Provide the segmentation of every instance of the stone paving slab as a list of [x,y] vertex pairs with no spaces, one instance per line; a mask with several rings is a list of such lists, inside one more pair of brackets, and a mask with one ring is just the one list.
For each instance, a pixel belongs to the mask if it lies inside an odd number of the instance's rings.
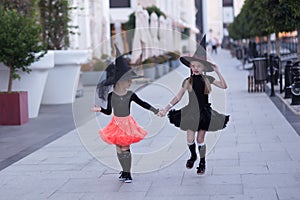
[[[80,200],[103,199],[140,199],[153,200],[159,199],[170,200],[185,199],[222,200],[227,199],[282,200],[295,199],[299,198],[300,174],[299,137],[293,128],[265,93],[247,93],[247,73],[236,68],[240,61],[231,58],[229,52],[221,50],[218,55],[213,56],[216,63],[220,64],[220,68],[229,86],[226,96],[225,112],[231,115],[230,121],[227,128],[218,133],[208,133],[206,138],[208,143],[207,168],[206,174],[202,176],[196,175],[196,169],[189,170],[185,169],[185,162],[188,157],[185,141],[185,134],[167,123],[166,118],[160,121],[137,107],[133,107],[133,113],[141,123],[150,130],[149,137],[140,143],[132,145],[133,159],[133,183],[127,184],[118,181],[119,168],[114,147],[103,144],[97,134],[97,130],[108,121],[109,117],[95,115],[85,111],[90,108],[90,100],[81,100],[84,105],[77,103],[79,116],[80,110],[85,113],[78,120],[78,129],[69,132],[63,136],[15,163],[0,172],[0,199],[10,200],[29,199],[49,199],[53,200],[64,199]],[[150,102],[162,106],[168,102],[174,90],[178,90],[181,81],[176,82],[172,81],[180,74],[184,78],[188,73],[187,67],[182,66],[137,92],[139,96]],[[225,108],[216,103],[212,106],[220,110]],[[167,90],[165,86],[170,82],[175,83]],[[216,97],[224,97],[219,92]],[[158,96],[149,95],[157,92]],[[151,123],[156,126],[151,128]]]

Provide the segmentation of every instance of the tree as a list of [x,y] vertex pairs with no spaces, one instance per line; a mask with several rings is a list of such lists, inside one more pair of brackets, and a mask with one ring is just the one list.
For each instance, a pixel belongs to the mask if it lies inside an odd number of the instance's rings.
[[[253,37],[260,36],[268,36],[272,33],[276,33],[276,49],[278,56],[280,56],[278,34],[280,32],[288,32],[298,30],[298,41],[299,41],[300,37],[300,14],[299,9],[300,5],[300,1],[298,0],[293,1],[289,0],[246,0],[239,15],[236,18],[231,26],[229,31],[230,35],[236,38],[246,36]],[[298,58],[300,61],[300,43],[298,42]]]
[[297,42],[298,40],[297,47],[297,58],[299,62],[300,60],[300,14],[299,10],[300,6],[300,1],[298,0],[292,0],[294,1],[288,0],[279,0],[280,3],[285,5],[285,7],[288,11],[289,12],[285,15],[287,19],[286,18],[287,26],[288,26],[290,31],[297,30]]
[[78,27],[68,25],[71,20],[69,15],[69,11],[74,8],[69,7],[68,0],[40,0],[38,4],[40,11],[40,22],[42,26],[42,36],[43,40],[47,45],[47,49],[56,50],[60,50],[69,47],[69,34],[73,34],[70,28],[76,28]]
[[35,19],[27,17],[20,13],[16,10],[6,9],[0,6],[0,58],[0,62],[2,62],[8,67],[10,71],[8,87],[8,92],[12,92],[12,84],[14,79],[20,79],[20,75],[17,73],[21,71],[29,73],[31,71],[28,67],[30,64],[38,60],[46,53],[45,49],[45,45],[41,42],[40,38],[41,28],[37,23]]
[[[135,29],[135,12],[134,12],[129,15],[129,19],[125,24],[125,29],[128,30]],[[146,7],[146,9],[149,15],[151,15],[152,12],[155,12],[157,14],[158,18],[162,15],[163,16],[166,18],[165,12],[164,14],[158,7],[154,6],[149,6],[151,7]]]
[[4,9],[13,9],[17,10],[17,12],[21,14],[26,16],[27,17],[32,17],[36,14],[34,9],[36,6],[37,0],[0,0],[0,6],[3,6]]

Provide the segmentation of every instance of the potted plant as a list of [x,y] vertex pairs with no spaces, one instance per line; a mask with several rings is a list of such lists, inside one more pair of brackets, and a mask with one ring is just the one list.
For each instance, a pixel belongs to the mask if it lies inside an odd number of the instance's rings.
[[47,80],[44,93],[42,100],[42,104],[60,104],[73,103],[75,98],[77,88],[80,74],[80,64],[84,63],[87,61],[89,53],[87,50],[68,50],[69,44],[69,35],[75,33],[71,30],[76,27],[69,25],[70,21],[70,9],[76,9],[69,6],[68,0],[40,0],[38,6],[40,10],[40,22],[42,26],[43,33],[42,36],[43,40],[47,45],[47,50],[54,50],[54,68],[50,70]]
[[164,64],[166,61],[165,57],[162,55],[158,55],[160,56],[156,57],[156,61],[157,63],[156,67],[157,73],[157,78],[158,78],[164,75],[165,71],[164,68]]
[[107,66],[106,62],[102,61],[101,59],[95,58],[94,58],[92,62],[81,65],[81,81],[84,86],[95,85],[97,85],[104,73]]
[[164,58],[165,62],[163,64],[164,74],[168,73],[170,69],[169,62],[170,57],[169,57],[168,53],[166,53],[162,55]]
[[[27,91],[13,91],[13,81],[16,79],[20,79],[25,73],[30,73],[31,69],[29,66],[40,59],[46,52],[44,51],[45,47],[41,41],[39,35],[40,37],[41,28],[36,22],[35,18],[31,17],[27,17],[16,10],[10,9],[6,9],[0,5],[0,57],[0,61],[2,64],[1,69],[6,66],[8,69],[7,78],[1,77],[1,80],[6,80],[8,83],[6,92],[0,92],[0,107],[1,111],[0,120],[0,125],[19,125],[28,122],[28,95]],[[0,74],[4,75],[6,73],[2,72]]]
[[169,52],[169,62],[170,66],[169,64],[171,70],[176,68],[180,65],[179,56],[180,58],[180,53],[179,51],[175,51],[173,52]]

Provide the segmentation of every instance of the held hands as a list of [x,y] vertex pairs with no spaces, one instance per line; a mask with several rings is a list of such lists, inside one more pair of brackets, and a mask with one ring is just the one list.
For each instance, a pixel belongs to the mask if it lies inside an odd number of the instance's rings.
[[163,109],[164,110],[160,110],[157,114],[158,116],[163,117],[166,115],[166,111]]
[[91,111],[94,112],[100,112],[101,110],[101,108],[99,106],[95,105],[92,109],[91,107]]

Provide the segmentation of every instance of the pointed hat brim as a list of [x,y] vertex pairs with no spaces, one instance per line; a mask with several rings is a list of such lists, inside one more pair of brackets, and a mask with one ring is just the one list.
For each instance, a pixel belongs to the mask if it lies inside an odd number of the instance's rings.
[[136,79],[143,78],[144,76],[137,75],[137,73],[132,69],[130,69],[130,70],[126,72],[120,77],[116,77],[116,82],[119,81],[131,80]]
[[214,71],[212,67],[215,64],[210,63],[206,58],[206,36],[205,34],[201,40],[200,44],[197,48],[193,56],[192,57],[188,56],[186,56],[180,57],[180,60],[185,66],[190,67],[190,62],[192,61],[196,61],[202,64],[203,64],[206,69],[206,72],[210,72]]
[[215,64],[213,64],[208,61],[194,57],[185,56],[181,56],[183,57],[180,57],[180,61],[186,66],[190,68],[190,63],[191,61],[195,61],[199,62],[205,66],[206,70],[206,72],[210,72],[214,71],[212,67]]

